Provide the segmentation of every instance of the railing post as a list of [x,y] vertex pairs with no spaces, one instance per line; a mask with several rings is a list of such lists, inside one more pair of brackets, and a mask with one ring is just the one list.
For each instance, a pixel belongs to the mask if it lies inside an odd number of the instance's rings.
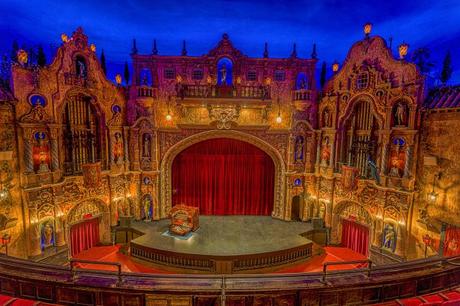
[[323,266],[323,273],[322,282],[325,283],[326,281],[327,267],[328,263],[324,263]]

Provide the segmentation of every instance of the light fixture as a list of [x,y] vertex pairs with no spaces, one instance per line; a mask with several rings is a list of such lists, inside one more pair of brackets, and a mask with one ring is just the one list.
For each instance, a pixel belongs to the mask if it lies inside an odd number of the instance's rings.
[[8,197],[8,190],[4,188],[3,187],[0,191],[0,200],[2,200]]
[[91,44],[90,47],[90,48],[92,52],[96,52],[96,48],[95,44]]
[[172,119],[172,117],[169,112],[168,112],[165,118],[166,118],[167,121],[171,121]]
[[28,60],[28,54],[25,50],[21,49],[20,48],[17,52],[17,56],[18,62],[22,65],[26,64]]
[[62,42],[67,43],[69,40],[68,36],[66,35],[68,34],[63,33],[62,32],[61,37]]
[[11,236],[7,233],[5,233],[2,237],[1,242],[2,240],[2,244],[5,248],[5,255],[8,256],[8,244],[9,244],[11,240]]
[[427,194],[428,201],[432,203],[435,203],[437,199],[438,195],[435,191],[434,189],[436,182],[437,179],[439,178],[440,174],[435,174],[433,178],[432,189],[432,191]]
[[399,55],[400,59],[404,59],[408,52],[409,45],[407,43],[403,42],[400,46],[399,44],[398,52],[399,50]]
[[118,73],[115,77],[115,78],[117,85],[121,85],[122,81],[122,76],[119,74]]
[[370,34],[372,29],[372,23],[368,22],[364,25],[363,29],[366,37],[366,38],[369,37]]
[[334,74],[339,70],[339,63],[337,61],[333,61],[335,62],[332,64],[332,70]]
[[276,121],[279,125],[282,121],[282,119],[280,111],[280,100],[278,96],[277,100],[278,106],[278,114],[276,118]]

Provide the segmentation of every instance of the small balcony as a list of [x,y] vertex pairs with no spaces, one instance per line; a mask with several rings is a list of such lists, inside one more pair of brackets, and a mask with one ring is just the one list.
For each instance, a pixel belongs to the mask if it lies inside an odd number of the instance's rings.
[[293,90],[293,102],[295,106],[295,108],[299,111],[305,111],[309,106],[313,102],[316,100],[316,92],[312,90],[306,89],[301,89],[297,90]]
[[232,99],[237,98],[243,99],[266,100],[271,100],[270,91],[270,87],[266,86],[229,86],[207,85],[191,85],[183,84],[176,87],[176,96],[182,100],[188,98],[228,98]]
[[158,97],[158,88],[147,86],[137,86],[137,97],[140,98],[150,98],[157,99]]
[[87,77],[75,74],[69,73],[65,73],[64,76],[64,83],[65,85],[74,86],[88,87],[92,87],[95,81]]

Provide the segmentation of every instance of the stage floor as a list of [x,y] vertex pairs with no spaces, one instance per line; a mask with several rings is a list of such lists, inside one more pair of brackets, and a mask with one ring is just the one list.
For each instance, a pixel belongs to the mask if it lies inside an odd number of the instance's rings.
[[281,221],[268,216],[200,216],[200,228],[187,240],[181,240],[162,235],[168,228],[170,223],[169,219],[152,222],[134,221],[131,226],[135,229],[146,234],[132,240],[135,244],[149,248],[178,253],[211,256],[237,256],[273,252],[294,248],[310,243],[312,241],[299,235],[313,229],[310,223]]

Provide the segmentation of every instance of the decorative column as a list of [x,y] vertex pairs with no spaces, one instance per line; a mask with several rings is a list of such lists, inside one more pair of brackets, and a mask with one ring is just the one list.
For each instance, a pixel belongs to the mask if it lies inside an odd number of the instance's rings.
[[124,155],[125,167],[127,171],[129,168],[129,162],[128,145],[128,137],[129,127],[123,127],[123,145]]
[[388,156],[388,152],[389,148],[388,139],[384,138],[383,142],[382,143],[381,161],[380,172],[382,175],[386,175],[387,162]]
[[51,155],[51,165],[52,171],[56,171],[59,170],[59,161],[58,140],[58,129],[55,127],[49,126],[50,131],[49,135],[50,135]]
[[317,169],[320,165],[320,161],[321,149],[321,131],[320,131],[316,133],[316,143],[317,147],[316,158],[316,164],[315,162]]
[[402,225],[399,225],[398,228],[397,234],[396,245],[395,254],[399,256],[403,257],[404,244],[402,232],[405,231],[405,230]]
[[330,157],[329,166],[332,170],[333,173],[334,171],[335,166],[334,162],[335,146],[335,135],[331,135],[329,136],[330,142]]
[[63,246],[66,244],[65,237],[65,231],[63,223],[62,217],[63,216],[59,215],[55,218],[56,222],[56,230],[55,234],[56,242],[56,246]]
[[32,145],[33,147],[32,140],[28,138],[24,138],[24,160],[25,170],[26,174],[34,173],[33,156],[32,149],[33,151]]
[[40,240],[40,231],[39,224],[37,216],[37,212],[36,208],[32,207],[29,207],[29,238],[28,236],[29,244],[29,256],[31,257],[40,255],[42,253],[41,249]]
[[132,152],[131,158],[131,162],[132,170],[136,171],[140,171],[139,153],[138,135],[139,131],[138,129],[131,128],[130,131],[130,138],[129,136],[131,152]]

